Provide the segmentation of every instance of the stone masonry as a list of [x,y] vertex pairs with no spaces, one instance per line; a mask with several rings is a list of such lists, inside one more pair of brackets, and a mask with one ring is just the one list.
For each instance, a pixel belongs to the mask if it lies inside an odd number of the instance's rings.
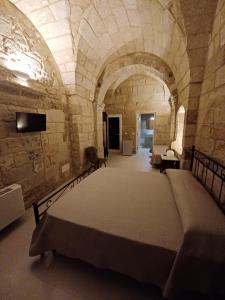
[[146,113],[154,113],[156,114],[154,129],[154,143],[159,145],[164,144],[169,145],[170,139],[170,125],[171,109],[168,101],[169,95],[169,91],[165,92],[165,88],[162,83],[153,78],[144,76],[136,75],[126,80],[114,91],[109,90],[105,99],[105,111],[109,114],[122,114],[122,126],[123,138],[133,140],[134,150],[136,152],[136,125],[137,121],[136,120],[137,114]]

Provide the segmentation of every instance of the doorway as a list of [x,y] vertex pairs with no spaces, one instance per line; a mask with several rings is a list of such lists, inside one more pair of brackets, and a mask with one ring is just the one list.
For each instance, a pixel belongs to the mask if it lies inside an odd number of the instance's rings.
[[154,134],[154,127],[155,117],[155,113],[147,113],[143,114],[137,114],[137,150],[142,149],[149,149],[150,151],[151,152],[153,144]]
[[122,116],[120,115],[108,115],[108,120],[107,118],[108,124],[108,146],[109,150],[119,151],[121,150],[122,136]]

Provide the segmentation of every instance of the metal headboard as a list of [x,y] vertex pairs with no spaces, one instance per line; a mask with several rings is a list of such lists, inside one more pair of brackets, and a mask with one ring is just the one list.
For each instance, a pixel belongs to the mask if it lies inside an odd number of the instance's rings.
[[73,188],[80,182],[97,169],[92,167],[89,168],[76,177],[74,177],[55,190],[40,201],[37,202],[32,204],[34,212],[35,222],[37,226],[43,216],[53,203],[55,203],[68,189],[72,189]]
[[192,146],[192,154],[191,159],[190,170],[197,179],[206,189],[212,196],[218,205],[222,210],[225,214],[225,166],[224,166],[215,160],[211,158],[205,154],[195,149],[195,146]]

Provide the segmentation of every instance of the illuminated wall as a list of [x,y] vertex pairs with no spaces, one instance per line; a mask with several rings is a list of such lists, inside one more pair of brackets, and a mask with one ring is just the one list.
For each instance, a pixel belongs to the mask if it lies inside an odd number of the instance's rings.
[[[35,29],[33,25],[11,4],[8,1],[0,0],[0,188],[15,183],[22,185],[26,206],[30,206],[33,201],[39,200],[70,176],[72,167],[69,128],[69,121],[67,100],[58,70],[48,48],[40,35]],[[42,113],[47,115],[47,131],[26,133],[16,133],[16,112],[23,112]],[[62,166],[69,163],[70,167],[69,172],[62,172]]]

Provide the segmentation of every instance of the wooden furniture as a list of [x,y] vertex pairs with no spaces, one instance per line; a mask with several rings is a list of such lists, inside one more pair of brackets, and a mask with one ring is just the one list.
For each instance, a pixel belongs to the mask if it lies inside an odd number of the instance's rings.
[[169,168],[172,169],[179,169],[180,167],[180,163],[179,159],[174,156],[161,155],[161,160],[160,173],[161,173],[165,170]]

